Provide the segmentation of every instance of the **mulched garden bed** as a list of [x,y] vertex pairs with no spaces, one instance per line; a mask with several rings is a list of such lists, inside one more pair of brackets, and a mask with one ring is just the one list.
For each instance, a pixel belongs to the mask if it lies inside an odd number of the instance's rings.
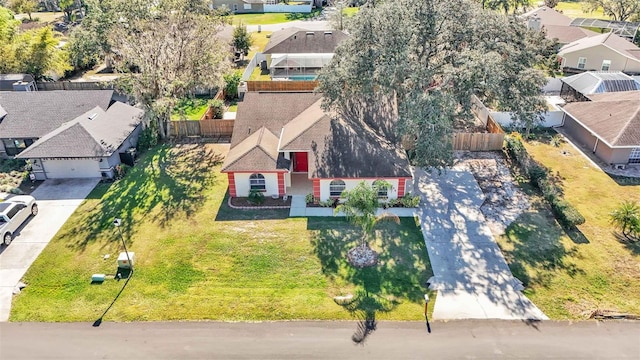
[[291,196],[285,201],[280,197],[276,199],[266,196],[264,203],[260,204],[254,204],[248,201],[248,198],[244,197],[231,197],[231,205],[238,207],[261,207],[284,206],[291,206]]

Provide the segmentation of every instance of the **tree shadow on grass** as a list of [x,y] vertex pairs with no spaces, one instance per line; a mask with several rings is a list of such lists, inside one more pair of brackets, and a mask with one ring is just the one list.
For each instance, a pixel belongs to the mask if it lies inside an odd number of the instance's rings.
[[351,300],[341,305],[358,320],[358,326],[351,340],[360,345],[376,327],[376,314],[391,312],[402,302],[423,303],[426,282],[433,274],[421,232],[414,219],[402,218],[400,225],[393,223],[383,223],[378,226],[376,232],[376,241],[369,244],[379,253],[379,265],[361,269],[357,269],[348,264],[346,257],[348,251],[359,243],[361,236],[360,230],[354,227],[343,218],[308,218],[308,229],[315,231],[312,244],[321,264],[323,273],[329,278],[352,285],[355,290],[355,295]]
[[123,179],[110,184],[100,184],[88,198],[93,199],[100,199],[92,209],[83,208],[80,217],[75,219],[73,227],[62,236],[62,240],[67,242],[67,246],[81,251],[101,237],[113,242],[121,240],[113,234],[113,218],[122,218],[121,230],[126,241],[131,245],[135,222],[150,222],[162,227],[168,226],[176,215],[191,215],[203,205],[206,197],[206,189],[218,180],[214,168],[222,162],[223,156],[201,145],[177,145],[173,146],[164,144],[148,151]]
[[289,217],[290,209],[236,209],[232,208],[228,205],[229,195],[228,190],[218,210],[215,221],[228,221],[251,220],[281,220]]
[[[507,242],[513,245],[513,249],[501,249],[514,276],[520,280],[526,288],[533,285],[549,286],[556,272],[563,272],[572,277],[586,273],[568,259],[579,256],[578,245],[566,246],[560,241],[564,231],[554,220],[553,215],[536,208],[541,203],[534,203],[531,210],[523,214],[513,223],[508,228],[505,235]],[[536,269],[531,271],[527,269]]]
[[631,238],[631,239],[626,237],[619,231],[613,231],[612,233],[616,239],[618,241],[621,243],[629,250],[635,255],[640,255],[640,238]]

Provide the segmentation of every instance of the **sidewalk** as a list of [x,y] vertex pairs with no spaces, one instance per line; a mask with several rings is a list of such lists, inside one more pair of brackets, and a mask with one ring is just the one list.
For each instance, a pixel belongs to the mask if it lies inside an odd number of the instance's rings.
[[471,172],[464,168],[453,168],[440,175],[436,172],[428,173],[417,167],[414,174],[415,183],[413,193],[421,193],[422,201],[417,212],[434,274],[430,281],[430,289],[439,291],[434,310],[434,319],[470,319],[474,318],[487,319],[548,319],[533,303],[522,294],[523,287],[520,281],[513,276],[480,210],[484,196]]

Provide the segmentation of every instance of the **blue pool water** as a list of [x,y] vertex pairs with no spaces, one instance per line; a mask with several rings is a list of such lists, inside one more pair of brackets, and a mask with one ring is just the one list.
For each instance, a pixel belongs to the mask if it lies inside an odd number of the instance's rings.
[[317,76],[318,75],[291,75],[288,77],[290,80],[297,81],[311,81],[316,80]]

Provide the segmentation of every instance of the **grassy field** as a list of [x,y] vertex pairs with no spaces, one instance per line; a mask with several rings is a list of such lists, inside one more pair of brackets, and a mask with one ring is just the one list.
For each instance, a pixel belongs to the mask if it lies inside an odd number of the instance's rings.
[[[31,14],[33,20],[37,20],[43,22],[48,22],[46,23],[54,22],[63,21],[64,16],[64,12],[35,12]],[[30,17],[26,14],[16,14],[16,19],[27,19]]]
[[549,137],[540,141],[530,141],[524,145],[534,158],[549,168],[562,179],[565,198],[585,216],[587,222],[568,234],[563,231],[552,217],[549,207],[539,198],[534,197],[533,208],[508,228],[506,235],[500,238],[499,242],[515,276],[522,280],[528,288],[525,294],[552,319],[584,319],[595,309],[603,309],[640,314],[640,245],[619,242],[609,221],[609,214],[623,199],[640,200],[640,185],[621,186],[599,169],[595,167],[569,144],[563,143],[560,148],[549,145]]
[[269,41],[272,32],[268,31],[263,31],[259,33],[257,32],[251,32],[252,45],[248,55],[247,54],[247,59],[251,59],[258,52],[262,52],[265,48]]
[[573,19],[578,18],[590,18],[609,19],[609,17],[603,14],[602,9],[598,9],[597,11],[589,12],[585,9],[584,2],[559,2],[557,6],[554,9],[561,12],[565,15]]
[[[227,179],[218,172],[220,161],[228,146],[211,144],[206,146],[186,145],[173,147],[162,146],[148,152],[123,180],[110,184],[100,184],[64,226],[29,270],[24,279],[28,286],[14,298],[10,321],[94,321],[108,307],[124,283],[110,279],[99,285],[89,284],[93,273],[114,274],[116,257],[121,250],[120,238],[111,223],[116,216],[123,219],[122,231],[128,247],[136,256],[135,273],[128,286],[106,316],[105,321],[162,320],[195,320],[362,319],[375,314],[377,319],[422,320],[424,282],[432,275],[421,232],[412,219],[404,219],[400,225],[389,223],[380,226],[374,246],[380,253],[380,265],[366,270],[355,270],[345,262],[345,253],[358,241],[358,231],[341,218],[287,218],[288,210],[243,211],[230,209],[226,204]],[[356,295],[350,306],[337,306],[332,297],[348,293]]]
[[208,103],[208,99],[193,98],[195,99],[181,99],[171,115],[171,120],[200,120],[203,116],[209,107]]

